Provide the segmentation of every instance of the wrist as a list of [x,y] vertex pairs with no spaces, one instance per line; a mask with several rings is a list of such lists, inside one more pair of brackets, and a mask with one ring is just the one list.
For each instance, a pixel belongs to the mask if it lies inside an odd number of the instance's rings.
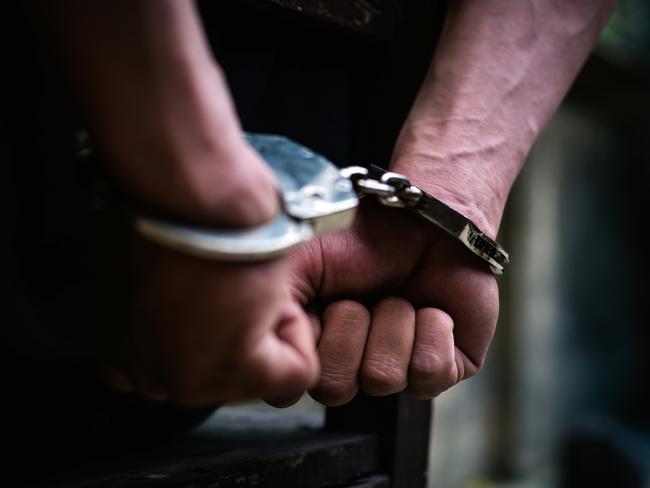
[[497,233],[509,191],[517,171],[509,171],[508,168],[521,166],[517,157],[502,141],[491,142],[479,137],[473,139],[464,128],[433,128],[430,124],[422,128],[404,127],[396,144],[391,164],[391,170],[406,176],[415,184],[436,198],[474,222],[485,234],[494,239]]
[[182,84],[176,84],[173,90],[167,92],[162,86],[157,93],[144,91],[138,102],[125,107],[117,117],[112,109],[102,124],[95,124],[93,135],[98,142],[110,168],[129,193],[145,205],[172,217],[187,222],[225,227],[247,227],[261,224],[271,219],[278,211],[278,199],[273,174],[259,156],[245,141],[224,81],[219,71],[207,68],[200,76],[188,76]]
[[279,202],[274,176],[262,159],[243,139],[233,139],[226,144],[222,141],[217,145],[185,144],[181,147],[168,151],[153,149],[135,153],[139,167],[133,172],[133,165],[117,176],[128,191],[145,206],[172,219],[191,224],[221,227],[253,227],[271,220],[278,210]]

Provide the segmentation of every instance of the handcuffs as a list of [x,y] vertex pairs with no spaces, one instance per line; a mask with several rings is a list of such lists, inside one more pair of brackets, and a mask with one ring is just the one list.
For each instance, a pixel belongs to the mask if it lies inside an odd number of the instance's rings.
[[272,221],[255,228],[240,230],[194,227],[141,213],[133,214],[133,225],[137,232],[145,238],[177,251],[204,258],[244,262],[270,259],[286,253],[293,247],[318,235],[343,229],[352,223],[361,197],[374,194],[382,205],[403,208],[436,225],[487,263],[495,274],[501,274],[509,261],[508,253],[496,242],[488,237],[470,220],[412,184],[402,175],[386,171],[374,165],[369,167],[353,166],[340,169],[321,155],[282,136],[261,134],[245,134],[249,144],[258,152],[274,171],[279,188],[282,210]]

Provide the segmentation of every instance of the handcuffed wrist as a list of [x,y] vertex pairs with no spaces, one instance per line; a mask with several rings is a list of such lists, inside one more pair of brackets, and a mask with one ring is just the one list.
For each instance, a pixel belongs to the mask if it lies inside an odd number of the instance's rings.
[[442,231],[459,242],[470,251],[487,263],[494,274],[502,274],[505,267],[509,262],[509,255],[501,245],[488,235],[471,219],[456,210],[418,186],[413,184],[408,178],[401,174],[394,172],[387,172],[381,168],[371,164],[368,168],[354,166],[343,169],[340,174],[349,177],[360,196],[375,195],[383,206],[399,208],[406,210],[433,224],[438,231]]
[[415,184],[448,206],[474,222],[488,237],[495,239],[498,232],[503,207],[485,186],[473,184],[472,180],[477,179],[476,174],[466,178],[465,170],[454,172],[459,169],[454,164],[415,162],[410,160],[397,162],[391,166],[391,170],[406,176]]
[[477,223],[492,239],[496,236],[510,189],[525,157],[525,151],[493,130],[489,131],[476,121],[406,121],[396,144],[390,169],[404,174],[428,192],[449,206]]

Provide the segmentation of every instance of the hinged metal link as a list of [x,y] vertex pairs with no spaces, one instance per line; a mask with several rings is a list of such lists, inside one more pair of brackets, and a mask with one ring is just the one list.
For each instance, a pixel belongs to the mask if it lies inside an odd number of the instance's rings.
[[377,180],[369,177],[367,168],[356,166],[351,166],[340,171],[342,175],[351,180],[357,192],[360,196],[370,194],[378,196],[381,203],[387,206],[402,208],[407,207],[414,207],[421,199],[424,193],[419,188],[411,184],[409,180],[404,176],[397,173],[387,172],[382,175],[381,180]]
[[[460,240],[467,248],[487,262],[495,274],[502,274],[505,265],[509,262],[508,253],[495,241],[486,236],[475,224],[460,214],[424,192],[418,187],[414,185],[403,175],[397,173],[387,172],[378,168],[373,169],[375,173],[380,172],[379,179],[370,176],[370,171],[366,168],[359,166],[352,166],[341,170],[341,175],[350,179],[359,196],[370,195],[376,195],[381,204],[391,207],[406,208],[417,213],[425,219],[436,224],[448,233]],[[441,215],[441,208],[445,209]],[[442,218],[445,213],[447,218]]]

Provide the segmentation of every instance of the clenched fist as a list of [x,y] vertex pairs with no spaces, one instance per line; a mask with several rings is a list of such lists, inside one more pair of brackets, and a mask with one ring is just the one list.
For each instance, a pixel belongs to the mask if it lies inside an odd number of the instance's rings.
[[320,306],[320,313],[311,315],[317,333],[321,370],[320,380],[310,395],[327,405],[339,405],[351,400],[359,388],[372,395],[384,395],[405,391],[417,398],[431,398],[477,372],[481,367],[494,332],[498,311],[498,292],[495,279],[483,262],[430,224],[399,210],[380,207],[378,203],[365,200],[352,228],[336,234],[325,236],[296,251],[291,258],[294,295],[300,304]]

